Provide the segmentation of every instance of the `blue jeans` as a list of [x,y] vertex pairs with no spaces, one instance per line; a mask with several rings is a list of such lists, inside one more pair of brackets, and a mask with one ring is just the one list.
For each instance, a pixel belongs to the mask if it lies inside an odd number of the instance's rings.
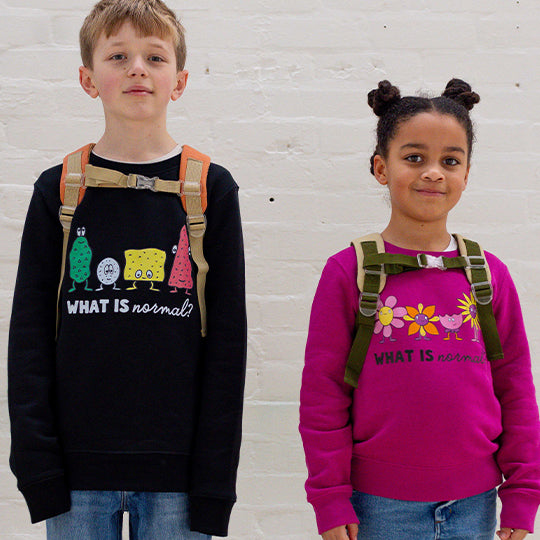
[[358,539],[369,540],[493,540],[496,526],[496,490],[494,489],[476,496],[452,501],[428,503],[397,500],[369,495],[354,490],[351,501],[360,523],[359,528]]
[[122,517],[124,512],[129,511],[130,540],[210,540],[210,536],[189,530],[189,516],[188,499],[186,493],[166,493],[103,491],[71,491],[71,511],[47,520],[47,540],[122,540]]

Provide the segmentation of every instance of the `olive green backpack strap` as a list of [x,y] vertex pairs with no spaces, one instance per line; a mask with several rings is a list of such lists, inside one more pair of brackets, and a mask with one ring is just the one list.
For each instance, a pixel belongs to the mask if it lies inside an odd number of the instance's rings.
[[454,236],[458,244],[460,256],[466,258],[467,264],[464,269],[471,286],[471,291],[476,303],[478,318],[486,350],[486,354],[489,361],[500,359],[504,357],[499,335],[493,310],[493,288],[491,282],[491,276],[489,268],[484,252],[478,243],[464,238],[456,233]]
[[358,263],[357,282],[360,293],[359,302],[359,309],[357,313],[355,325],[355,334],[346,367],[344,381],[355,388],[358,386],[358,379],[363,366],[374,329],[376,312],[380,293],[386,284],[386,277],[383,264],[377,269],[364,269],[364,259],[369,256],[384,253],[384,242],[380,234],[375,233],[354,240],[351,244],[355,249]]
[[67,248],[73,216],[78,205],[83,199],[85,192],[85,187],[84,178],[85,168],[89,160],[89,156],[95,144],[91,143],[69,154],[64,158],[60,182],[60,195],[61,205],[59,209],[59,217],[63,232],[63,240],[62,257],[59,283],[57,297],[56,332],[58,335],[59,317],[59,306],[61,291],[65,270],[67,252]]

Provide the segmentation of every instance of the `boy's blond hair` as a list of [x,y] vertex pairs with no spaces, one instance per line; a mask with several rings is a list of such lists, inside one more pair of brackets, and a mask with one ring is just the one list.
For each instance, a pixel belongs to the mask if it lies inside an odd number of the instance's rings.
[[114,34],[124,22],[129,21],[142,36],[155,35],[163,39],[171,36],[175,48],[177,71],[182,71],[185,65],[186,51],[184,29],[173,11],[168,8],[161,0],[100,0],[86,18],[81,28],[79,37],[82,61],[84,66],[93,69],[93,54],[98,40],[103,31],[107,38]]

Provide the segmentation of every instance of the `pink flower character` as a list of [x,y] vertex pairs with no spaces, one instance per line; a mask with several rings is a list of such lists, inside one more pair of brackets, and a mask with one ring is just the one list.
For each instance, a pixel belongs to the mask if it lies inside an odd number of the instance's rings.
[[390,296],[385,300],[384,304],[380,303],[375,322],[374,333],[378,334],[382,332],[383,337],[379,343],[384,343],[385,338],[387,338],[391,341],[396,341],[396,339],[391,337],[393,328],[401,328],[404,326],[404,322],[398,317],[402,317],[408,313],[404,307],[395,307],[397,303],[397,298],[394,296]]

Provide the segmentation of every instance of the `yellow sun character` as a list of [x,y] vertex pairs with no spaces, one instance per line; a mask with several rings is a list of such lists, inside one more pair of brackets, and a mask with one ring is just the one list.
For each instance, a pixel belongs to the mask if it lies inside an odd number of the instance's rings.
[[426,334],[438,335],[439,333],[436,327],[433,323],[439,321],[439,317],[434,315],[435,313],[435,305],[425,307],[421,304],[419,304],[417,309],[410,306],[406,306],[407,314],[402,318],[407,321],[412,321],[408,329],[408,336],[412,335],[419,332],[419,336],[414,339],[419,340],[423,338],[427,340],[432,339]]
[[472,341],[479,342],[479,332],[480,326],[478,316],[478,312],[476,303],[472,294],[468,296],[464,292],[464,300],[459,298],[458,303],[458,309],[461,309],[461,314],[465,317],[462,323],[471,322],[471,327],[474,332],[474,337]]

